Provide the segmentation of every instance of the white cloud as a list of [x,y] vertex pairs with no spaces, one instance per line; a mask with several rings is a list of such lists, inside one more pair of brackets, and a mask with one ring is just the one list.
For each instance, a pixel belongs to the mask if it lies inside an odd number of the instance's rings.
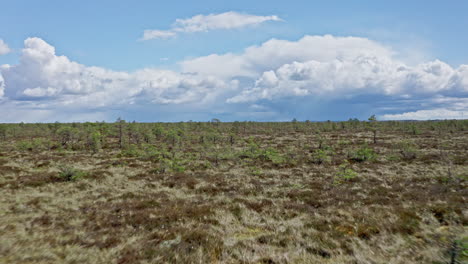
[[321,62],[313,60],[305,62],[295,62],[283,65],[274,71],[266,71],[256,82],[253,88],[245,90],[240,94],[228,100],[230,102],[239,102],[256,101],[262,99],[272,100],[290,96],[304,96],[308,95],[332,98],[365,94],[369,95],[373,94],[377,95],[400,96],[407,98],[418,96],[430,96],[455,93],[461,95],[465,94],[467,87],[459,83],[464,83],[468,77],[463,67],[455,69],[440,61],[436,61],[420,64],[414,67],[409,67],[402,63],[384,58],[363,56],[348,60],[340,60],[336,59],[328,62]]
[[3,55],[11,52],[11,50],[5,42],[1,39],[0,40],[0,55]]
[[279,17],[274,15],[268,16],[258,16],[230,11],[225,13],[204,15],[198,15],[185,19],[177,19],[170,30],[145,30],[142,40],[157,39],[165,39],[173,37],[178,33],[185,32],[193,33],[194,32],[205,32],[213,30],[226,29],[226,30],[240,28],[257,25],[269,21],[282,21]]
[[451,119],[468,119],[468,110],[452,110],[441,108],[437,109],[425,110],[420,110],[412,112],[407,112],[400,114],[386,114],[381,116],[381,119],[386,120],[433,120],[440,119],[438,120]]
[[144,30],[144,33],[142,38],[141,39],[141,40],[160,39],[167,39],[176,36],[176,33],[171,31],[157,30]]
[[271,100],[291,96],[323,96],[329,98],[334,98],[364,94],[370,94],[392,96],[407,98],[414,96],[433,96],[442,94],[453,94],[465,96],[468,91],[468,65],[462,65],[458,68],[453,68],[449,65],[438,60],[422,63],[415,66],[410,66],[406,62],[396,59],[398,53],[382,44],[364,38],[352,37],[336,37],[329,35],[323,36],[306,36],[297,41],[289,41],[272,39],[259,46],[254,46],[247,48],[240,54],[229,53],[220,55],[214,54],[180,62],[183,71],[215,76],[228,80],[234,78],[243,77],[251,79],[253,84],[228,100],[230,103],[251,102],[264,99]]
[[375,57],[390,59],[394,53],[393,50],[374,41],[363,38],[353,37],[336,37],[329,35],[322,36],[305,36],[297,41],[292,41],[273,39],[266,42],[258,46],[252,46],[245,49],[243,53],[239,54],[235,54],[229,53],[220,55],[214,54],[181,62],[182,70],[188,72],[196,72],[215,75],[225,78],[231,78],[236,76],[253,77],[260,77],[264,71],[275,70],[283,65],[294,62],[306,62],[312,60],[320,62],[328,62],[336,60],[348,61],[360,56]]
[[274,15],[270,16],[259,16],[239,13],[231,11],[219,14],[197,15],[187,19],[177,19],[174,25],[174,30],[180,32],[194,32],[207,31],[219,29],[229,29],[240,28],[252,25],[256,25],[268,21],[282,21],[279,17]]
[[[291,41],[272,39],[260,45],[247,48],[240,54],[214,54],[181,62],[181,66],[184,71],[209,74],[226,79],[236,78],[240,76],[252,79],[252,85],[246,87],[226,100],[231,103],[257,102],[261,100],[273,101],[294,97],[298,98],[311,97],[333,100],[346,98],[350,100],[354,97],[371,95],[382,96],[388,100],[387,105],[393,100],[408,99],[419,99],[420,108],[426,105],[434,108],[436,99],[445,96],[455,98],[466,98],[468,94],[468,65],[462,65],[455,68],[441,61],[437,60],[415,64],[398,59],[400,54],[391,48],[374,41],[365,38],[351,37],[336,37],[329,35],[323,36],[306,36],[297,41]],[[466,105],[462,109],[450,110],[459,112],[468,109]],[[438,112],[425,112],[430,115]]]
[[39,38],[27,38],[25,44],[19,64],[0,69],[6,84],[5,94],[12,100],[38,100],[51,101],[57,105],[79,107],[102,107],[114,105],[132,104],[138,102],[146,102],[160,104],[204,103],[220,92],[231,89],[237,85],[235,81],[224,81],[214,77],[206,77],[196,74],[183,74],[172,71],[152,69],[144,69],[131,73],[113,71],[97,67],[88,67],[69,60],[68,57],[55,55],[55,48]]

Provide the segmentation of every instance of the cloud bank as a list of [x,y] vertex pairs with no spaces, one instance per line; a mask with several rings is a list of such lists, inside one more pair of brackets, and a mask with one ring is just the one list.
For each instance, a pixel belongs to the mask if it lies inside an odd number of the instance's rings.
[[[35,117],[38,121],[51,121],[70,118],[77,120],[95,117],[99,120],[112,120],[117,113],[128,111],[138,113],[157,113],[147,118],[154,122],[163,116],[168,120],[177,121],[182,118],[207,120],[215,115],[224,117],[228,120],[289,120],[293,117],[316,120],[331,119],[345,119],[355,116],[363,117],[375,113],[382,119],[437,119],[466,118],[468,109],[468,65],[453,67],[439,60],[428,61],[413,65],[397,59],[398,51],[367,38],[326,36],[306,36],[296,41],[272,39],[260,45],[249,47],[240,53],[214,54],[180,62],[180,71],[147,68],[131,72],[115,71],[99,67],[83,65],[55,52],[55,48],[40,38],[29,38],[25,40],[19,63],[15,65],[4,65],[0,67],[0,109],[4,114],[1,121],[22,121],[21,116],[29,118]],[[342,113],[333,115],[333,111]]]
[[165,39],[173,37],[180,33],[208,32],[208,31],[224,29],[226,30],[240,28],[257,25],[269,21],[282,21],[279,17],[274,15],[268,16],[258,16],[230,11],[225,13],[204,15],[198,15],[185,19],[177,19],[170,30],[145,30],[141,40],[160,39]]
[[420,110],[413,112],[408,112],[400,114],[386,114],[381,117],[385,120],[417,120],[440,119],[468,119],[468,111],[466,110],[455,111],[442,108],[443,109]]
[[217,93],[217,88],[228,89],[231,84],[214,77],[205,77],[194,74],[184,74],[166,70],[144,69],[131,73],[113,71],[98,67],[90,67],[71,61],[66,56],[56,56],[55,48],[39,38],[29,38],[25,40],[19,65],[3,67],[1,71],[7,85],[6,94],[11,100],[26,101],[50,101],[65,105],[78,105],[99,107],[118,104],[132,104],[142,100],[158,104],[177,104],[195,102],[204,102]]

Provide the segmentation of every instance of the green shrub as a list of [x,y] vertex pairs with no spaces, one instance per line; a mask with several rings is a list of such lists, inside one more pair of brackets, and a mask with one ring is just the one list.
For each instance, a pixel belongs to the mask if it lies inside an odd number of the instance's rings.
[[101,151],[102,147],[102,137],[101,133],[97,132],[92,133],[91,138],[91,147],[93,151],[93,152],[97,153],[97,152]]
[[468,237],[465,236],[460,239],[455,241],[456,244],[459,245],[460,250],[459,255],[460,264],[461,263],[466,263],[467,260],[468,262]]
[[152,129],[152,133],[156,136],[155,137],[159,139],[165,136],[166,132],[164,128],[160,125],[158,124]]
[[417,135],[421,134],[421,133],[419,129],[416,125],[411,125],[408,130],[409,130],[409,132],[413,135]]
[[50,148],[51,147],[51,143],[49,140],[37,138],[36,139],[30,140],[19,141],[16,146],[18,150],[23,151],[35,151],[46,150]]
[[153,162],[157,162],[164,158],[165,156],[169,156],[169,154],[164,154],[166,153],[157,150],[153,147],[151,146],[150,148],[146,148],[145,151],[145,156],[144,158]]
[[63,166],[58,169],[60,170],[58,176],[61,179],[65,181],[75,181],[86,176],[86,173],[78,169],[68,166]]
[[135,145],[128,145],[128,146],[121,150],[121,156],[128,157],[140,157],[144,156],[144,151],[139,148]]
[[285,158],[274,149],[272,148],[268,148],[264,150],[261,150],[259,154],[259,158],[266,161],[269,161],[275,164],[280,164],[285,162]]
[[18,150],[25,151],[32,151],[33,149],[33,145],[31,141],[21,141],[16,144]]
[[184,172],[186,169],[182,161],[176,158],[174,159],[161,158],[163,159],[159,160],[159,164],[158,168],[157,168],[152,171],[156,173],[175,172]]
[[155,138],[155,136],[152,132],[152,131],[148,129],[144,129],[146,130],[143,130],[142,134],[143,140],[145,143],[149,144],[153,142]]
[[184,165],[179,161],[175,160],[173,160],[171,166],[171,170],[174,172],[184,172],[186,169]]
[[169,130],[166,135],[166,141],[172,145],[173,146],[180,142],[181,138],[182,132],[181,130],[171,129],[173,130]]
[[366,146],[361,147],[361,148],[354,151],[352,151],[349,153],[348,154],[349,159],[357,162],[372,161],[376,159],[377,157],[377,155],[373,149]]
[[338,170],[335,175],[334,182],[336,184],[342,183],[342,182],[351,180],[358,176],[358,173],[354,171],[351,167],[350,163],[346,160],[339,166]]
[[253,137],[250,137],[247,141],[248,144],[247,149],[244,150],[240,152],[240,156],[250,158],[257,158],[260,154],[261,151],[259,146],[255,141]]
[[275,164],[281,164],[286,162],[287,158],[282,155],[275,149],[271,147],[269,147],[265,149],[261,148],[257,143],[255,143],[253,138],[252,137],[248,139],[248,148],[238,153],[238,156],[242,158],[255,159],[263,161],[271,162]]
[[78,137],[79,131],[78,129],[74,127],[65,126],[59,128],[56,133],[59,136],[60,142],[63,147],[67,147],[74,144]]
[[312,162],[316,164],[319,164],[330,163],[332,159],[331,158],[331,151],[323,149],[315,149],[312,155]]

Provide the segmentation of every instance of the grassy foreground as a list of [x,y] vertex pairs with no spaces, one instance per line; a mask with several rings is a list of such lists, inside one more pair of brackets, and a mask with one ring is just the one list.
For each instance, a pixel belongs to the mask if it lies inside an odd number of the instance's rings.
[[415,122],[361,122],[354,120],[338,123],[291,122],[287,123],[222,123],[215,120],[210,123],[137,124],[119,120],[115,123],[53,124],[0,124],[0,263],[406,263],[450,263],[452,257],[461,264],[468,260],[468,189],[468,121]]

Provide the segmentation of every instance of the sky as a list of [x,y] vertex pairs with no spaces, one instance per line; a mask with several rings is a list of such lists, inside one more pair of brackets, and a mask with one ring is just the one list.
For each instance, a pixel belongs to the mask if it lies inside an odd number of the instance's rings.
[[208,121],[215,117],[223,121],[289,121],[293,119],[314,121],[359,119],[364,120],[374,114],[381,120],[468,119],[468,0],[439,1],[417,0],[368,1],[364,0],[332,1],[242,1],[154,1],[92,0],[70,1],[0,0],[0,122],[58,122],[114,121],[118,118],[147,122]]

